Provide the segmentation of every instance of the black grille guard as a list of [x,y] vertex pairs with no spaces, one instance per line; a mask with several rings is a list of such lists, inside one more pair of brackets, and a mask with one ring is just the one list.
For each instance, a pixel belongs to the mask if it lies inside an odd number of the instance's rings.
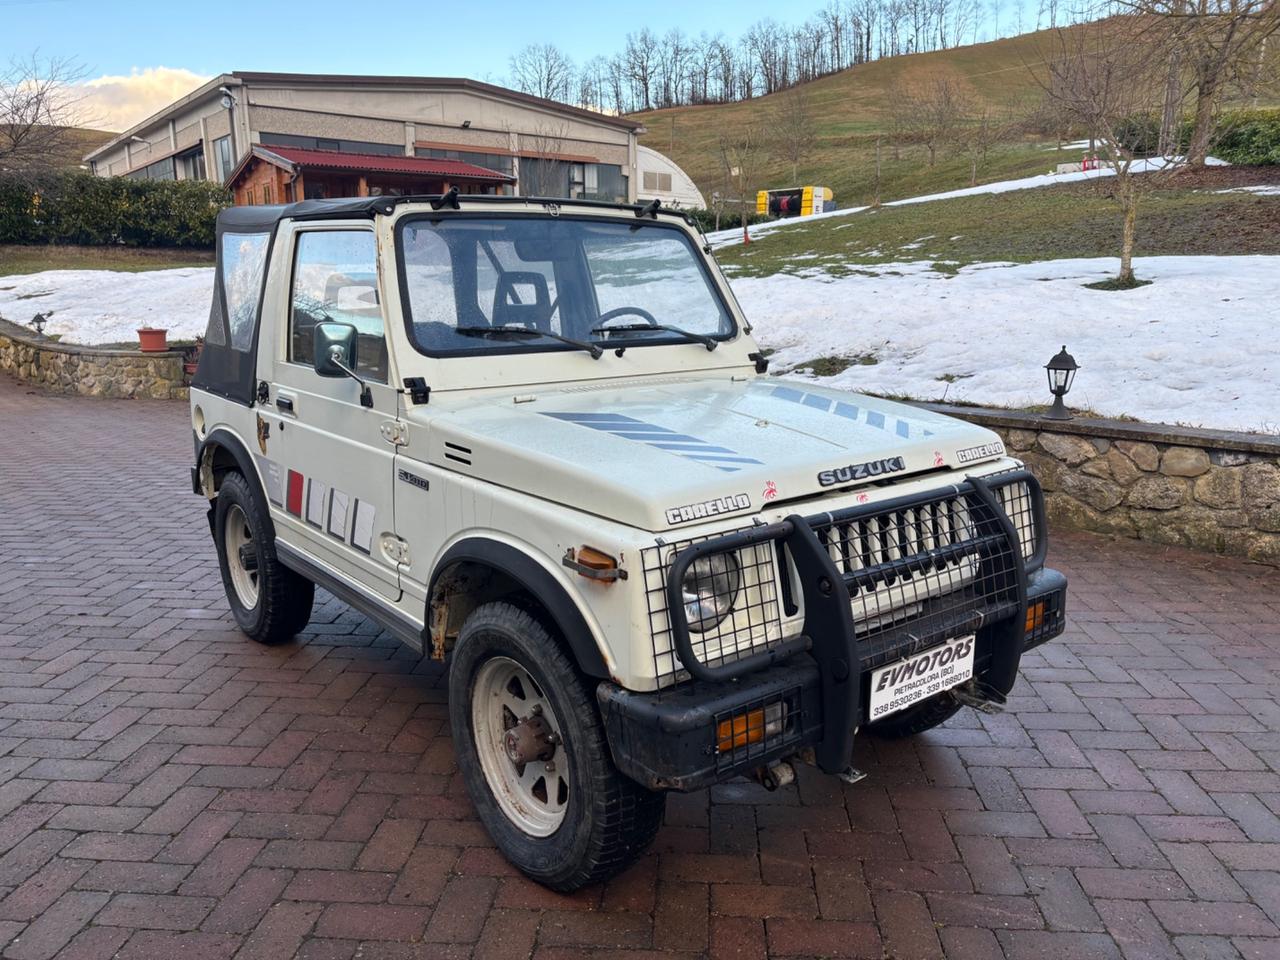
[[[673,645],[684,669],[695,679],[711,682],[730,681],[807,649],[817,662],[821,676],[823,736],[815,747],[817,764],[828,773],[840,773],[850,766],[855,731],[862,714],[861,694],[862,657],[858,627],[854,622],[851,597],[873,581],[943,569],[963,558],[976,565],[978,581],[987,585],[1004,617],[992,630],[991,655],[983,682],[1004,695],[1013,687],[1023,647],[1028,574],[1044,564],[1046,549],[1043,495],[1039,484],[1028,470],[1014,470],[983,478],[969,475],[962,483],[839,511],[805,517],[795,514],[774,523],[738,531],[690,545],[674,556],[665,584]],[[733,551],[770,541],[780,544],[794,565],[803,599],[804,620],[801,633],[735,660],[714,665],[701,662],[693,648],[681,586],[690,565],[702,556]],[[963,500],[974,534],[963,541],[884,561],[847,574],[841,571],[818,536],[818,531],[952,500]],[[1017,529],[993,490],[1015,483],[1026,483],[1036,534],[1034,555],[1024,558]],[[895,629],[912,637],[910,622]],[[785,580],[790,575],[783,563],[778,575]]]

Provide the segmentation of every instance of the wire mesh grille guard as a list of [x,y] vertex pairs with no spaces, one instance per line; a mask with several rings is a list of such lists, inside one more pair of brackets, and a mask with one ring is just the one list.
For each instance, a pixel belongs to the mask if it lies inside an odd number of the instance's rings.
[[[1018,530],[1019,545],[1011,543],[996,512],[974,492],[964,487],[925,499],[917,499],[872,514],[836,515],[826,522],[813,524],[814,532],[843,577],[848,590],[862,669],[870,669],[947,638],[976,632],[981,626],[1019,612],[1016,552],[1025,536]],[[1022,495],[1031,514],[1029,487]],[[998,487],[994,492],[1002,507],[1006,501]]]
[[[822,551],[826,552],[848,593],[860,669],[865,670],[950,637],[976,632],[982,626],[1022,612],[1025,571],[1043,561],[1043,507],[1038,485],[1028,472],[1019,470],[922,494],[804,519]],[[719,678],[746,672],[804,646],[806,637],[784,635],[782,612],[793,613],[795,598],[806,588],[797,584],[787,539],[808,532],[793,527],[792,521],[748,528],[726,535],[655,546],[641,552],[656,674],[659,687],[711,672]],[[688,623],[688,648],[680,655],[681,637],[671,614]],[[679,610],[672,610],[671,597],[680,597]],[[673,564],[679,585],[672,582]]]
[[[748,545],[731,553],[717,553],[691,566],[684,583],[692,589],[683,591],[698,615],[687,614],[691,644],[700,662],[713,666],[737,662],[782,640],[774,546],[767,540]],[[667,600],[667,579],[674,556],[688,548],[713,538],[706,537],[644,549],[641,555],[655,669],[659,686],[666,686],[688,677],[675,651]],[[733,611],[718,619],[717,609],[732,601]]]

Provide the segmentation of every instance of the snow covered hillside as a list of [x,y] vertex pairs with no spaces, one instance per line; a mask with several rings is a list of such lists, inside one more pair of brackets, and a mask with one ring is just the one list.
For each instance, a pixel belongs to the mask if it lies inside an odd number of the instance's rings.
[[949,276],[934,272],[927,263],[908,263],[861,267],[860,274],[841,278],[783,275],[735,278],[732,286],[762,345],[773,348],[775,371],[830,357],[858,358],[844,371],[821,382],[841,388],[922,399],[1021,407],[1050,402],[1043,366],[1064,343],[1082,366],[1067,404],[1105,415],[1255,432],[1280,432],[1280,404],[1275,385],[1280,378],[1280,344],[1274,336],[1275,305],[1280,294],[1280,256],[1205,257],[1145,257],[1134,261],[1138,275],[1156,283],[1124,292],[1094,291],[1082,286],[1115,275],[1115,258],[1060,260],[1028,264],[976,264]]

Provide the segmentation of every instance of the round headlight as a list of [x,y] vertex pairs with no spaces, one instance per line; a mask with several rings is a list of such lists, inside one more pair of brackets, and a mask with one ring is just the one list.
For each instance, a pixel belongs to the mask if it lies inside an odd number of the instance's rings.
[[690,630],[701,633],[715,626],[731,613],[738,594],[741,581],[741,569],[736,557],[727,553],[718,553],[697,558],[686,570],[682,583],[682,596],[684,601],[686,617]]

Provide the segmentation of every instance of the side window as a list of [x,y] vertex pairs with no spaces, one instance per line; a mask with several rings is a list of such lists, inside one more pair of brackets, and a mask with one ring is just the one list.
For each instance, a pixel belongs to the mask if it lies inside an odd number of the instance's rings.
[[270,237],[268,233],[243,234],[227,232],[221,238],[220,254],[223,285],[223,296],[230,332],[231,348],[245,353],[251,349],[265,270],[265,264]]
[[352,324],[358,331],[357,372],[370,380],[385,383],[387,379],[387,352],[383,314],[377,291],[376,245],[373,233],[366,230],[317,230],[300,233],[296,245],[290,315],[289,361],[310,366],[314,364],[314,328],[317,323],[329,320]]

